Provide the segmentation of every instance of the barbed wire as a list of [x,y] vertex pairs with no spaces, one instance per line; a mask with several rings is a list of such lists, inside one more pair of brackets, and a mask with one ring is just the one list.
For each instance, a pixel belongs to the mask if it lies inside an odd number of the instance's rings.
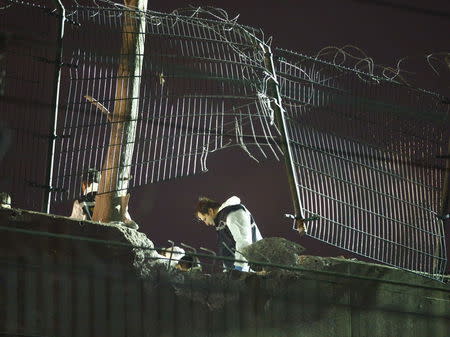
[[321,61],[326,61],[340,67],[344,67],[358,71],[357,75],[361,80],[368,81],[373,81],[377,82],[379,77],[392,81],[396,81],[402,84],[413,87],[416,86],[413,82],[416,78],[418,73],[417,70],[413,72],[407,69],[407,62],[412,61],[421,61],[425,67],[424,72],[430,71],[437,76],[442,76],[442,71],[438,70],[434,62],[449,69],[450,52],[443,51],[439,52],[435,52],[428,54],[406,56],[397,60],[394,66],[386,66],[379,64],[362,49],[353,45],[344,45],[343,47],[329,46],[323,48],[311,57]]

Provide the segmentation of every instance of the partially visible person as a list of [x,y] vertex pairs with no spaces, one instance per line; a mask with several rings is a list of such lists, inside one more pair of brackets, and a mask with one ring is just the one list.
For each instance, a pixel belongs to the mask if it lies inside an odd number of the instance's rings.
[[175,267],[178,263],[181,258],[185,255],[185,251],[182,247],[175,246],[171,247],[162,249],[161,253],[163,262],[168,264],[172,267]]
[[81,189],[82,195],[79,199],[74,201],[72,211],[70,218],[81,220],[91,220],[93,214],[95,203],[95,197],[98,191],[98,186],[100,179],[100,172],[94,169],[89,169],[83,177],[81,184]]
[[199,259],[191,254],[186,252],[183,248],[176,246],[165,248],[161,249],[155,259],[159,259],[155,263],[164,264],[182,271],[188,271],[194,269],[201,269],[200,263]]
[[[70,218],[81,220],[91,220],[94,212],[95,202],[95,198],[97,194],[101,175],[99,171],[91,168],[86,173],[83,178],[81,185],[82,195],[79,199],[74,201],[72,211]],[[139,227],[136,222],[132,220],[130,215],[128,211],[128,206],[127,206],[124,214],[123,215],[124,221],[116,221],[112,222],[137,230]],[[129,193],[126,197],[129,198]],[[128,204],[128,198],[126,203]]]
[[9,194],[5,192],[0,192],[0,208],[11,208],[11,198]]
[[225,268],[246,271],[250,270],[246,261],[241,253],[242,249],[253,243],[262,239],[261,234],[251,214],[238,197],[234,196],[227,199],[224,203],[219,203],[211,199],[204,197],[199,198],[195,211],[195,216],[207,225],[214,227],[217,232],[218,240],[218,252],[219,256],[229,257],[238,260],[242,262],[224,261],[223,263]]
[[175,267],[180,270],[184,271],[188,271],[196,269],[201,271],[201,265],[199,259],[195,256],[191,255],[189,253],[185,255],[180,259]]

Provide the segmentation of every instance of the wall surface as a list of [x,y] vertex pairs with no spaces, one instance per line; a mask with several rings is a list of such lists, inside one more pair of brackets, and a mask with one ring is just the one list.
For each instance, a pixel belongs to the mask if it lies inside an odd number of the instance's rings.
[[450,337],[450,287],[430,279],[384,266],[343,259],[300,256],[297,262],[284,269],[272,267],[261,273],[220,272],[220,273],[168,271],[164,265],[157,265],[152,258],[153,243],[143,234],[121,226],[75,221],[70,219],[15,209],[0,211],[0,285],[0,335],[14,336],[174,336],[298,336],[375,337],[379,336],[438,337]]

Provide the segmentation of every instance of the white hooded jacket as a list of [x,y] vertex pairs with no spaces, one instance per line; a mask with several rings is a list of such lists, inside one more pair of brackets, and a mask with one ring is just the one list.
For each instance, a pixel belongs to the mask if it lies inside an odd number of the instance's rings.
[[[253,243],[252,234],[252,227],[255,226],[255,242],[261,240],[262,236],[255,222],[252,223],[252,217],[250,212],[244,207],[244,209],[239,209],[228,214],[225,221],[225,224],[230,231],[236,243],[235,250],[236,248],[235,259],[240,260],[246,260],[241,253],[242,249]],[[240,198],[233,196],[228,199],[219,207],[218,212],[219,212],[226,207],[242,204]],[[248,264],[244,262],[235,262],[234,266],[245,271],[249,270]]]

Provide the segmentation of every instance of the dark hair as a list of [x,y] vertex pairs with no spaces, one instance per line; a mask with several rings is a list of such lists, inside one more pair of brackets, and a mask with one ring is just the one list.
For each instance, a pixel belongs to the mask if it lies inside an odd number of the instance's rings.
[[89,185],[93,183],[99,183],[100,179],[100,172],[97,170],[93,168],[90,168],[83,176],[83,182],[86,182],[88,186]]
[[198,267],[200,266],[200,262],[198,258],[193,256],[189,254],[185,254],[178,262],[178,265],[183,268],[187,270],[192,269],[190,268]]
[[194,260],[193,256],[189,255],[184,255],[178,262],[179,265],[184,268],[188,269],[192,268],[194,264]]
[[194,215],[197,216],[197,213],[206,214],[208,213],[209,209],[215,209],[219,208],[221,204],[213,200],[206,197],[199,197],[199,198],[195,211]]

